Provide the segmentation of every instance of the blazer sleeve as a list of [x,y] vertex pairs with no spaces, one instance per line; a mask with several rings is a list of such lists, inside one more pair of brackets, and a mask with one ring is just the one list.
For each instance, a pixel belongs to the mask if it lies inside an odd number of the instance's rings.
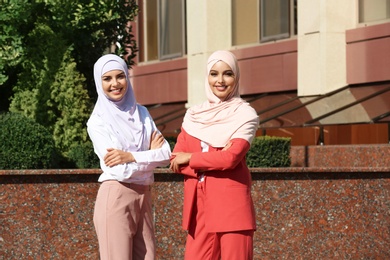
[[[194,152],[193,150],[196,145],[195,143],[195,139],[193,138],[191,139],[189,135],[182,128],[182,130],[178,136],[177,139],[173,152]],[[180,167],[180,173],[191,177],[197,178],[197,174],[196,170],[192,168],[187,164]],[[191,149],[187,148],[191,146]],[[169,158],[173,160],[173,157]]]
[[237,138],[231,140],[231,145],[226,151],[219,149],[213,148],[208,151],[210,152],[201,152],[193,153],[189,164],[190,168],[196,170],[203,171],[224,170],[233,169],[243,160],[247,153],[250,148],[249,142],[243,139]]

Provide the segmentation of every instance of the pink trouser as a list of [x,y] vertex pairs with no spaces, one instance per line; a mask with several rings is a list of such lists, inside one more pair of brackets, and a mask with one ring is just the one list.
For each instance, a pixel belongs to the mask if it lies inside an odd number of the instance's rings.
[[253,240],[254,230],[248,230],[229,232],[224,232],[210,233],[205,230],[205,223],[204,204],[205,196],[203,190],[203,182],[198,183],[196,209],[194,212],[192,218],[195,222],[192,229],[187,236],[187,239],[185,251],[185,260],[220,260],[218,259],[227,260],[249,260],[253,259]]
[[154,260],[155,256],[155,240],[152,213],[152,206],[150,186],[121,183],[117,181],[106,181],[101,184],[99,189],[95,205],[94,218],[93,218],[99,244],[100,260],[134,260],[147,259]]

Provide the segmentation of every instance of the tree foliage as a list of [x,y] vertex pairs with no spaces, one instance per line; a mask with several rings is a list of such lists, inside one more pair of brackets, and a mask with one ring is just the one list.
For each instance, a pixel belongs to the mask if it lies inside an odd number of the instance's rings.
[[106,53],[115,53],[123,57],[130,67],[134,64],[133,60],[137,52],[137,48],[130,24],[138,13],[138,7],[135,0],[113,0],[109,1],[97,0],[75,0],[71,1],[49,0],[9,0],[1,2],[0,9],[0,42],[1,46],[0,59],[0,111],[9,111],[22,114],[47,128],[52,133],[57,148],[65,155],[72,149],[88,141],[85,125],[87,119],[92,109],[92,105],[96,99],[96,93],[93,80],[93,65],[100,56]]
[[[12,86],[15,82],[16,77],[18,70],[18,65],[22,62],[24,53],[23,42],[23,36],[20,29],[23,28],[23,24],[25,23],[21,17],[26,17],[30,15],[27,11],[29,8],[29,4],[25,1],[11,1],[7,4],[3,3],[0,6],[0,89],[1,93],[0,98],[0,111],[7,111],[9,102],[8,99],[12,94]],[[26,4],[26,9],[21,7]]]
[[69,151],[74,146],[87,141],[87,134],[85,130],[85,123],[90,114],[88,99],[87,91],[84,87],[85,77],[76,70],[76,64],[70,55],[71,47],[65,54],[60,67],[51,86],[51,96],[48,103],[51,118],[55,118],[53,129],[53,134],[56,145],[62,151]]

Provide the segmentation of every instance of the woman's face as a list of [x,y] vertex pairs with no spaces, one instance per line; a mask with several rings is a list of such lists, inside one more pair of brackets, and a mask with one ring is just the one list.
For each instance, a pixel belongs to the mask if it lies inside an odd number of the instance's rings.
[[208,76],[208,82],[211,89],[214,95],[218,97],[221,101],[224,101],[227,97],[234,89],[236,79],[234,74],[232,70],[229,65],[222,61],[218,61],[211,69]]
[[104,92],[107,97],[108,98],[113,101],[118,101],[122,99],[126,93],[127,89],[127,85],[126,76],[124,72],[120,70],[113,70],[105,73],[102,77],[102,87]]

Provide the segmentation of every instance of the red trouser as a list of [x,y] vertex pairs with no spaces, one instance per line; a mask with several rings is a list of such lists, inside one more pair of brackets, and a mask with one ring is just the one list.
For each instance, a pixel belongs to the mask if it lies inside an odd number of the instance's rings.
[[152,213],[151,191],[149,186],[121,183],[117,181],[107,181],[102,183],[99,189],[96,201],[94,215],[94,223],[99,243],[100,260],[137,260],[142,259],[155,260],[155,240]]
[[203,190],[203,182],[198,182],[196,209],[193,214],[197,214],[191,219],[196,220],[194,225],[194,230],[190,230],[189,234],[187,235],[187,239],[185,253],[185,260],[238,260],[236,259],[245,260],[249,260],[253,259],[253,240],[254,230],[247,230],[231,232],[226,232],[210,233],[205,230],[205,223],[204,204],[205,196]]

